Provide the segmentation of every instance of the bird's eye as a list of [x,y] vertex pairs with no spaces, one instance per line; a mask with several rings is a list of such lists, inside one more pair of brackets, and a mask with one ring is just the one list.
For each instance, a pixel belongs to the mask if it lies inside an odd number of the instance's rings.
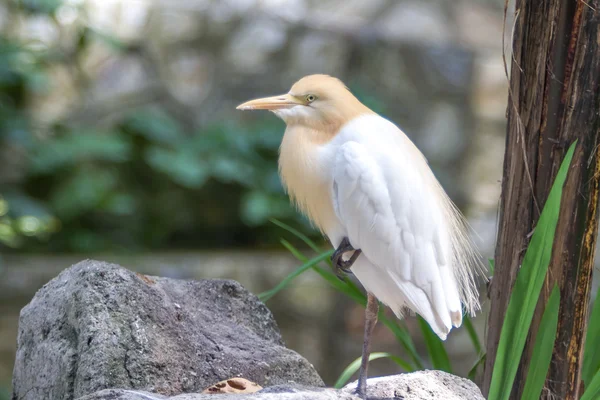
[[306,96],[306,100],[309,104],[310,103],[316,100],[318,98],[314,95],[311,94],[307,95]]

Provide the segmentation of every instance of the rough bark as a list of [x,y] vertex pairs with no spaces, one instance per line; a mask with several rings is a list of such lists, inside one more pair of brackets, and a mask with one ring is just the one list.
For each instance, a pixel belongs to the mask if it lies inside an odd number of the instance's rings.
[[520,399],[526,377],[534,340],[543,310],[554,284],[558,283],[561,293],[558,331],[543,398],[578,399],[580,394],[580,374],[588,313],[596,237],[600,167],[598,140],[600,132],[600,0],[516,0],[512,56],[506,55],[511,68],[507,134],[498,236],[495,259],[496,272],[491,287],[491,310],[489,318],[486,365],[483,386],[484,395],[488,393],[501,327],[512,287],[526,248],[561,162],[570,144],[579,140],[563,192],[561,208],[549,270],[532,324],[531,330],[515,382],[511,398]]

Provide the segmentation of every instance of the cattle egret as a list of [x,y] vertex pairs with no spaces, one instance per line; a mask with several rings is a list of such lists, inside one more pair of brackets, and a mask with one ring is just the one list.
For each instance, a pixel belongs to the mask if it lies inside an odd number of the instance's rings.
[[439,337],[444,341],[452,328],[461,325],[463,308],[472,315],[480,307],[474,278],[482,271],[481,262],[470,239],[465,221],[434,176],[423,155],[400,129],[362,104],[339,79],[325,75],[310,75],[296,82],[287,94],[248,101],[236,107],[241,110],[269,110],[285,121],[287,126],[280,149],[279,169],[283,184],[293,201],[328,238],[335,249],[332,259],[337,271],[351,271],[366,289],[368,298],[365,316],[365,332],[357,392],[362,398],[366,398],[366,383],[371,333],[377,321],[379,300],[391,308],[400,319],[405,309],[413,310],[424,318]]

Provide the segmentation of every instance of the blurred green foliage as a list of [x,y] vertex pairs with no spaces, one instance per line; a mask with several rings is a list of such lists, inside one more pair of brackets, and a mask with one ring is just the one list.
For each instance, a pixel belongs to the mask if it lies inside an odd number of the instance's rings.
[[[288,202],[278,177],[276,159],[283,124],[273,118],[266,118],[267,124],[241,125],[230,121],[210,126],[186,127],[159,105],[131,109],[109,126],[78,126],[69,121],[54,122],[51,126],[37,126],[27,108],[31,99],[44,94],[50,81],[49,70],[54,63],[70,63],[77,55],[64,59],[62,54],[30,44],[4,31],[0,40],[0,247],[33,250],[83,251],[177,247],[216,247],[276,243],[277,234],[268,223],[270,216],[305,223]],[[24,15],[39,14],[54,20],[61,5],[59,0],[9,2],[11,13]],[[73,51],[82,53],[91,41],[98,40],[114,44],[112,51],[124,51],[119,41],[84,27]]]
[[[311,232],[308,222],[295,211],[284,192],[277,173],[277,152],[285,125],[273,116],[265,115],[244,123],[230,120],[208,126],[182,119],[158,99],[143,106],[125,106],[109,123],[88,118],[84,123],[68,115],[42,122],[34,109],[37,101],[61,84],[55,74],[57,65],[69,73],[75,85],[76,98],[84,101],[88,89],[94,83],[80,61],[92,45],[99,45],[115,55],[125,52],[136,53],[138,44],[123,43],[106,32],[97,31],[89,25],[80,3],[57,0],[12,0],[7,3],[8,21],[0,32],[0,247],[32,251],[92,251],[277,245],[280,232],[268,220],[274,217]],[[40,39],[24,39],[18,28],[19,18],[34,17],[60,29],[59,17],[66,9],[78,13],[77,23],[70,25],[67,35],[60,36],[57,44],[49,45]],[[357,95],[375,110],[382,111],[381,103],[354,87]]]

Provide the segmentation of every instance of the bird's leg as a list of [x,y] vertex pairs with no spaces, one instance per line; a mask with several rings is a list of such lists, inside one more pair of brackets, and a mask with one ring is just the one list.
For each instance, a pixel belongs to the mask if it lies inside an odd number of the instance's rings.
[[371,336],[378,319],[378,314],[379,306],[378,301],[372,293],[368,292],[367,295],[367,305],[365,311],[365,324],[362,356],[356,393],[364,400],[367,398],[367,374],[370,351],[370,342]]
[[[351,273],[350,269],[362,251],[359,249],[354,249],[350,243],[348,238],[344,237],[342,241],[338,247],[334,252],[331,258],[334,267],[336,271],[336,275],[341,278],[343,277],[343,273]],[[345,262],[342,257],[345,253],[350,251],[354,251],[350,259]]]

